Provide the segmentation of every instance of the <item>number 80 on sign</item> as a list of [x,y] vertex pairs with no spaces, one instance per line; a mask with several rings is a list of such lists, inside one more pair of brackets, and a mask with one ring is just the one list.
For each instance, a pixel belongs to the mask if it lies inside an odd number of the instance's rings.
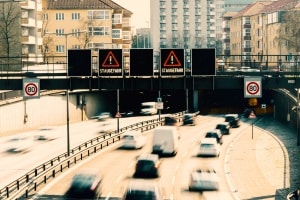
[[23,79],[23,98],[39,98],[40,96],[40,91],[39,87],[40,83],[39,79]]
[[244,92],[245,90],[244,94],[245,98],[261,97],[262,95],[261,82],[261,78],[245,78],[245,82],[244,80],[245,85]]

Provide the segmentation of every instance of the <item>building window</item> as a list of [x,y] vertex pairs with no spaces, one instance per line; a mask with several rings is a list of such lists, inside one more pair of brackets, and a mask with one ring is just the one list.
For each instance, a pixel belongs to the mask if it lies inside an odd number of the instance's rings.
[[123,27],[130,27],[131,26],[130,19],[131,18],[124,18],[123,17],[122,22]]
[[56,29],[56,36],[63,36],[64,34],[64,29]]
[[130,31],[123,31],[122,35],[123,33],[123,39],[126,40],[131,40],[131,35]]
[[48,13],[44,13],[43,16],[43,18],[46,22],[49,18]]
[[80,45],[78,44],[74,44],[73,46],[72,44],[72,49],[80,49]]
[[112,32],[112,38],[115,39],[121,39],[122,35],[121,33],[121,29],[113,29]]
[[92,36],[109,36],[110,34],[109,27],[89,27],[89,34]]
[[72,13],[72,20],[80,20],[80,13]]
[[88,11],[88,19],[95,19],[102,20],[106,20],[110,19],[110,11],[108,10],[93,10],[95,11],[91,10],[93,11]]
[[56,45],[56,52],[59,53],[64,53],[65,51],[65,46],[63,45]]
[[115,14],[113,15],[112,24],[121,24],[122,22],[122,15],[120,14]]
[[64,13],[56,13],[56,20],[64,20]]

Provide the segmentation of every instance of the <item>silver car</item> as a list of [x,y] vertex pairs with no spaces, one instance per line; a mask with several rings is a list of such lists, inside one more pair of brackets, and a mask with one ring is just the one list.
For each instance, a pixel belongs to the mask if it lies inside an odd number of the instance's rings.
[[220,179],[215,170],[213,169],[198,169],[190,173],[189,187],[189,191],[212,191],[219,190],[219,185]]

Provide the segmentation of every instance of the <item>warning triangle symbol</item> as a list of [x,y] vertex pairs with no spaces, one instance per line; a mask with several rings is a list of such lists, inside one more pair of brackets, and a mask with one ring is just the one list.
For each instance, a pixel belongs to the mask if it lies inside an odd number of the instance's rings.
[[182,66],[181,63],[178,58],[174,52],[175,51],[171,51],[168,56],[164,63],[164,66],[167,67],[180,67]]
[[102,62],[102,67],[120,67],[120,65],[118,61],[112,51],[109,51],[103,63]]

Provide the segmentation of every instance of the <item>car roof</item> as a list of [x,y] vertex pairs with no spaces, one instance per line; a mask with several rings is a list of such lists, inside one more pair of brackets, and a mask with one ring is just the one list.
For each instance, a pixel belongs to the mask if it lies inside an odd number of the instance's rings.
[[226,114],[225,117],[238,117],[238,114]]
[[221,134],[221,131],[219,129],[216,129],[208,131],[207,130],[206,134]]
[[230,125],[229,122],[219,122],[221,123],[217,123],[216,127],[218,125]]
[[141,180],[133,180],[133,182],[132,180],[128,186],[127,191],[134,190],[138,190],[153,191],[157,190],[158,185],[157,184],[155,181]]
[[143,154],[137,157],[139,158],[136,160],[150,160],[154,161],[154,162],[159,160],[159,156],[156,154]]
[[203,138],[200,143],[201,144],[216,144],[217,142],[216,138]]

